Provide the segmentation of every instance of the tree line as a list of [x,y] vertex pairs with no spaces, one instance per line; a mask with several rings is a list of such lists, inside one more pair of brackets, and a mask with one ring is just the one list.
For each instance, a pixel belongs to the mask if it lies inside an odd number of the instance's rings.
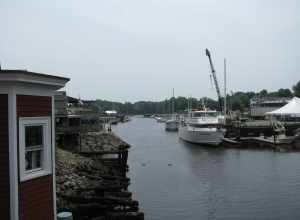
[[[209,108],[219,110],[219,105],[217,100],[212,99],[208,97],[203,97],[199,99],[195,98],[190,98],[179,96],[180,97],[165,99],[165,100],[156,102],[152,101],[139,101],[134,103],[128,102],[122,103],[103,100],[98,99],[93,103],[93,107],[97,109],[100,113],[107,110],[115,110],[120,113],[129,114],[161,114],[172,113],[173,105],[174,102],[174,112],[183,112],[189,108],[200,108],[204,105]],[[287,88],[281,88],[277,91],[268,92],[266,89],[264,89],[257,93],[253,92],[245,92],[237,91],[227,95],[227,100],[228,106],[231,110],[235,110],[244,111],[248,109],[250,104],[250,99],[257,97],[282,97],[291,98],[295,96],[300,98],[300,81],[295,84],[291,90]]]

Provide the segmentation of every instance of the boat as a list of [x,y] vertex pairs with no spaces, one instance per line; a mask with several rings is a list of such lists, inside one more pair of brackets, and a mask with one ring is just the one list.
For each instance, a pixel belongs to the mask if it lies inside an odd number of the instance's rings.
[[198,109],[189,111],[186,117],[182,118],[179,124],[179,137],[183,140],[192,143],[200,144],[215,145],[219,145],[224,137],[225,133],[225,129],[223,129],[224,121],[224,116],[218,112],[214,110],[209,110],[205,108],[203,109]]
[[155,118],[158,123],[162,123],[166,121],[167,120],[162,117],[155,117]]
[[[183,118],[180,122],[179,129],[179,137],[184,140],[188,142],[199,144],[216,145],[220,145],[225,135],[225,129],[224,129],[226,113],[226,95],[224,95],[224,115],[223,115],[215,110],[210,110],[206,108],[204,104],[204,100],[202,98],[203,104],[203,109],[188,110],[187,116]],[[218,97],[220,110],[222,111],[222,99],[217,79],[210,52],[207,48],[205,51],[207,56],[209,60],[211,71],[211,75],[210,75],[213,79]],[[226,61],[224,58],[224,94],[226,94]]]
[[175,117],[173,118],[172,116],[172,118],[166,121],[165,124],[165,130],[168,131],[178,131],[179,122]]
[[174,114],[174,98],[175,100],[174,93],[174,87],[173,89],[173,93],[172,106],[172,110],[171,119],[167,120],[166,119],[165,126],[165,130],[168,131],[178,131],[179,122],[176,116],[176,114]]

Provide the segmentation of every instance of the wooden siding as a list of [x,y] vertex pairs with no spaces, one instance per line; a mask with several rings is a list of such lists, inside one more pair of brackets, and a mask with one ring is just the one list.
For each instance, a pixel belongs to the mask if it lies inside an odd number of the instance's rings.
[[[20,220],[54,220],[53,194],[53,179],[52,175],[49,175],[22,182],[19,183],[19,206]],[[17,117],[35,117],[52,116],[52,101],[51,97],[41,96],[17,95]]]
[[52,110],[52,101],[51,97],[41,96],[18,95],[17,95],[17,113],[18,117],[30,117],[47,116],[51,116]]
[[10,197],[9,170],[9,154],[8,121],[8,95],[6,94],[0,94],[0,207],[1,219],[8,220],[10,219]]
[[36,178],[32,180],[21,183],[19,188],[20,204],[19,203],[20,211],[20,220],[54,220],[53,197],[53,179],[52,175],[48,175],[40,178]]

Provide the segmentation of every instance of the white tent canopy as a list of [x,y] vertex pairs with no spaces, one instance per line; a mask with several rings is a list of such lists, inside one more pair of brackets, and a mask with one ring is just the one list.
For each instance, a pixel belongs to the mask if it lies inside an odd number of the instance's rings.
[[267,115],[279,115],[295,117],[300,117],[300,98],[294,97],[293,99],[288,102],[290,103],[288,103],[282,107],[276,110],[270,112],[264,113]]

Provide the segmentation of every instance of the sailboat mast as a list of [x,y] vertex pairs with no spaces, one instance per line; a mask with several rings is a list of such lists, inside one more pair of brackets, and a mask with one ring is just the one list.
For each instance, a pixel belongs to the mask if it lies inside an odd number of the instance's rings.
[[174,104],[175,100],[174,93],[174,87],[173,89],[173,93],[172,106],[172,114],[174,114]]
[[227,77],[226,73],[227,75],[226,70],[226,58],[224,58],[224,116],[226,116],[227,110]]
[[188,103],[188,109],[187,109],[189,113],[190,109],[190,97],[188,97],[187,101],[188,101],[187,105]]

